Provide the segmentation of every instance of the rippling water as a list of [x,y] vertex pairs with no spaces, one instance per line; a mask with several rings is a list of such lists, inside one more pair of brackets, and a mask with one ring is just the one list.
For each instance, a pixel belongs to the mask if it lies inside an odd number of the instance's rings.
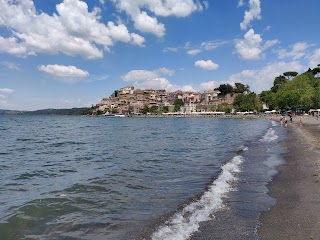
[[[186,239],[191,236],[196,239],[202,239],[198,231],[217,233],[224,232],[238,236],[238,231],[254,239],[259,214],[275,203],[266,194],[266,184],[275,172],[274,168],[280,162],[279,153],[281,153],[276,144],[281,133],[274,122],[267,120],[220,119],[208,118],[122,118],[51,116],[0,116],[0,239],[171,239]],[[241,229],[230,231],[224,226],[221,231],[221,225],[229,225],[236,220]],[[219,220],[212,217],[220,214]],[[212,231],[212,224],[217,229]]]

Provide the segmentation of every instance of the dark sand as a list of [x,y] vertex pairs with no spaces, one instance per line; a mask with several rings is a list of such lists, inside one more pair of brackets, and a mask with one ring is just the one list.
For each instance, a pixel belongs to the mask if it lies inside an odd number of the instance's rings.
[[297,239],[301,240],[310,239],[320,239],[320,143],[319,139],[320,133],[320,119],[318,122],[316,118],[308,117],[302,118],[302,127],[299,127],[299,118],[295,117],[294,123],[288,125],[286,138],[284,145],[288,152],[284,156],[287,163],[278,168],[279,172],[275,178],[268,186],[270,191],[269,195],[276,199],[277,204],[268,211],[262,214],[261,221],[261,227],[257,230],[261,239],[270,239],[274,240],[283,239]]

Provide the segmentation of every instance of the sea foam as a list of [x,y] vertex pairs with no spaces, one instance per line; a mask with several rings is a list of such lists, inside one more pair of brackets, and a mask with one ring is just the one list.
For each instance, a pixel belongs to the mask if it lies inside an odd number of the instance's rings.
[[267,132],[260,141],[266,142],[270,142],[275,140],[279,137],[277,136],[274,130],[275,129],[269,128]]
[[152,240],[184,240],[189,238],[194,232],[198,231],[199,225],[201,222],[209,220],[214,218],[213,214],[224,207],[223,200],[227,193],[233,190],[231,184],[237,180],[235,173],[240,172],[240,166],[244,159],[242,156],[239,155],[234,157],[231,161],[222,166],[222,172],[209,188],[202,196],[199,200],[191,203],[183,208],[182,211],[177,213],[154,233],[152,236]]

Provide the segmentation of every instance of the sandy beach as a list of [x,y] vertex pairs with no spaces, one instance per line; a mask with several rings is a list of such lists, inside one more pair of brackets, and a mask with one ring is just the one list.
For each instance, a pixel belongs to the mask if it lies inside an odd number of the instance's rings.
[[276,199],[277,203],[273,208],[263,214],[261,218],[261,227],[257,230],[261,239],[320,239],[320,146],[318,138],[320,131],[320,119],[318,122],[315,117],[306,117],[302,118],[302,127],[299,126],[300,117],[295,117],[292,124],[288,124],[286,138],[283,144],[287,151],[284,155],[287,163],[279,167],[279,172],[275,178],[269,185],[269,195]]

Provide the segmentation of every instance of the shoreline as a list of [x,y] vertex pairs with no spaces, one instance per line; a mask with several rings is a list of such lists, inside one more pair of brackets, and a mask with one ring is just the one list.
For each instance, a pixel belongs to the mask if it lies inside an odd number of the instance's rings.
[[306,117],[302,119],[302,127],[299,127],[299,118],[295,116],[293,123],[289,124],[286,130],[286,136],[283,145],[287,151],[283,156],[287,162],[283,165],[278,167],[278,173],[273,180],[268,186],[269,192],[267,193],[277,201],[276,205],[261,215],[260,219],[261,225],[258,230],[258,234],[261,239],[319,239],[320,235],[320,145],[317,137],[320,133],[320,121],[317,121],[315,117]]

